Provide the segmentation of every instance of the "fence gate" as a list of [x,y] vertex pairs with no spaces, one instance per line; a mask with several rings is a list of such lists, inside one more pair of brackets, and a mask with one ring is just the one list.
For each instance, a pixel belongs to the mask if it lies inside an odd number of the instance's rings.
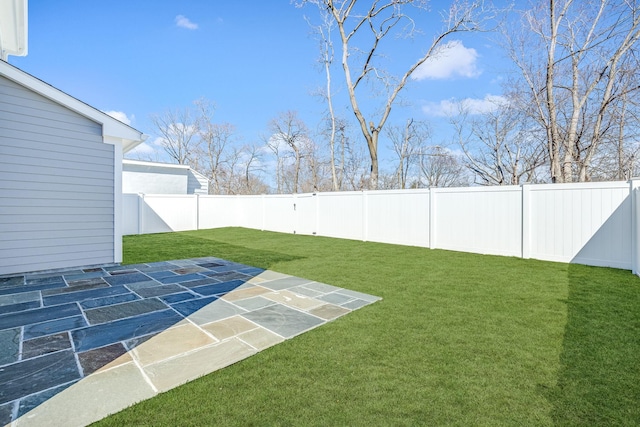
[[318,213],[317,204],[317,197],[315,193],[311,194],[300,194],[294,195],[293,202],[294,213],[296,220],[294,233],[298,234],[313,235],[317,234],[317,217]]

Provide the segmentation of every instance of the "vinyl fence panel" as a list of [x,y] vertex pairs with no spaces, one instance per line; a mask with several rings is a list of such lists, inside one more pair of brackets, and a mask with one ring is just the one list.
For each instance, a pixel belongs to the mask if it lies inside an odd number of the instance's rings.
[[129,235],[142,234],[139,225],[141,213],[140,208],[142,197],[137,194],[123,194],[122,202],[123,216],[123,235]]
[[264,197],[263,201],[264,205],[263,230],[289,233],[293,233],[295,229],[296,220],[295,216],[293,196],[291,195],[270,195]]
[[147,195],[143,196],[142,213],[143,219],[141,229],[142,234],[177,231],[197,230],[197,218],[198,216],[197,201],[198,196],[188,195]]
[[435,230],[432,231],[433,247],[458,251],[511,256],[520,256],[522,248],[522,220],[521,209],[522,205],[521,190],[519,186],[504,187],[460,188],[432,189],[433,193],[432,198],[434,206],[430,209],[435,218]]
[[432,189],[247,196],[207,196],[125,195],[123,201],[125,234],[148,233],[234,226],[273,231],[417,246],[486,254],[501,255],[629,269],[637,273],[640,266],[640,178],[629,182],[592,183]]
[[241,200],[234,196],[198,196],[199,203],[198,218],[199,223],[197,228],[202,229],[219,228],[233,226],[239,226],[242,222],[238,220],[237,214],[238,210],[237,206]]
[[539,185],[530,187],[530,257],[538,259],[631,269],[632,244],[631,240],[632,206],[628,183],[607,183]]
[[364,198],[362,192],[336,192],[334,193],[320,193],[318,203],[318,235],[348,239],[365,240]]
[[318,222],[318,198],[315,193],[311,194],[303,194],[295,195],[293,199],[296,221],[294,233],[298,234],[311,235],[317,234]]
[[232,212],[235,217],[234,225],[247,228],[262,229],[264,217],[265,216],[264,207],[263,196],[243,196],[245,197],[229,196],[237,198],[236,199],[235,211]]
[[378,242],[417,246],[429,247],[429,190],[416,190],[411,192],[399,191],[392,191],[366,192],[366,240]]

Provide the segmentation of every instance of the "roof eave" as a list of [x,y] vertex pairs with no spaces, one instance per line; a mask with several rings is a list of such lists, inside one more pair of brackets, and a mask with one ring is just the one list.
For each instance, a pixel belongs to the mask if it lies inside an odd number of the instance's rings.
[[102,124],[102,130],[104,138],[121,140],[123,144],[123,151],[126,152],[134,148],[146,139],[145,135],[141,132],[132,127],[77,99],[43,81],[4,61],[0,61],[0,74],[13,81],[28,88],[45,97],[68,108],[73,111],[98,123]]

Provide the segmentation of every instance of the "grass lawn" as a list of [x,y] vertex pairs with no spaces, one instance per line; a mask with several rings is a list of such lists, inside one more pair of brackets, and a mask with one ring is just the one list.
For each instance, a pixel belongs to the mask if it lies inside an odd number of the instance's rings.
[[101,426],[276,425],[365,426],[456,425],[462,426],[535,425],[640,425],[640,279],[628,271],[345,240],[229,228],[203,231],[125,237],[124,242],[125,264],[207,256],[215,256],[380,296],[383,300],[228,367],[136,405],[97,423]]

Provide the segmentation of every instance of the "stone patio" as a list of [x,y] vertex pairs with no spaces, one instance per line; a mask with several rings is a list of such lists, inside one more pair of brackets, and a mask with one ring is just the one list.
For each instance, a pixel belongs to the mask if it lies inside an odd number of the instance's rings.
[[98,267],[0,278],[0,425],[27,426],[63,426],[86,425],[133,404],[231,364],[378,300],[380,298],[329,285],[215,258],[193,259],[133,265]]

